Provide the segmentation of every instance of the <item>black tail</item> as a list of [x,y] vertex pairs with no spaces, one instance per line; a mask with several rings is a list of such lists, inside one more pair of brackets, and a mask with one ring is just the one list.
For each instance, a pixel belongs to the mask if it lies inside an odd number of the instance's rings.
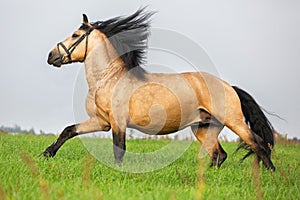
[[[274,137],[273,132],[274,130],[270,122],[265,115],[260,107],[253,98],[252,96],[243,90],[235,86],[233,86],[234,89],[238,95],[241,102],[242,111],[244,115],[246,123],[248,124],[253,134],[255,134],[259,136],[263,139],[264,145],[266,150],[269,155],[271,154],[271,150],[274,146]],[[244,143],[241,143],[238,148],[237,150],[244,148],[248,149],[250,151],[244,156],[243,160],[254,152]]]

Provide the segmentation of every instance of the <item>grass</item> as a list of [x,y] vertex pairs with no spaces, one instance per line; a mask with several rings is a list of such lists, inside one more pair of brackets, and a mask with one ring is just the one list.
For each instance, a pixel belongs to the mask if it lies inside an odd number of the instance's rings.
[[[253,163],[253,157],[240,163],[241,153],[233,154],[237,143],[227,143],[221,144],[228,153],[228,158],[219,170],[209,168],[209,159],[206,157],[202,159],[197,158],[200,145],[196,142],[192,143],[188,150],[177,160],[171,164],[159,170],[146,173],[127,173],[111,168],[94,158],[86,149],[79,138],[72,139],[65,144],[54,158],[48,159],[39,158],[39,154],[57,138],[51,136],[17,135],[0,135],[0,199],[123,199],[252,199],[300,199],[300,146],[296,144],[277,145],[273,157],[273,161],[278,170],[274,173],[261,168],[257,169]],[[129,151],[146,152],[155,150],[169,143],[171,141],[147,140],[128,140],[127,145]],[[126,166],[126,156],[124,162]]]

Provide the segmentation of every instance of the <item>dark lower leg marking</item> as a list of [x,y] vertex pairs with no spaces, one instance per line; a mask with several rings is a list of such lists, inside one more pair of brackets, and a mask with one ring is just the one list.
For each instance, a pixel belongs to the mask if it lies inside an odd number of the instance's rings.
[[219,145],[219,149],[217,149],[213,152],[212,159],[211,167],[217,166],[220,167],[222,163],[226,160],[227,156],[227,154],[221,146],[222,145]]
[[126,149],[125,138],[125,134],[117,133],[113,133],[113,146],[115,161],[116,163],[120,163],[124,160],[123,159]]
[[42,155],[46,157],[52,157],[56,155],[56,153],[61,146],[69,139],[74,137],[78,135],[78,133],[76,133],[76,125],[73,125],[66,127],[61,134],[60,134],[58,139],[43,152]]
[[251,147],[245,143],[241,143],[236,151],[237,151],[242,148],[249,150],[247,154],[242,158],[242,161],[254,153],[255,153],[257,157],[257,162],[262,161],[263,165],[268,169],[275,171],[275,167],[272,162],[271,159],[271,151],[272,151],[269,145],[259,136],[254,133],[253,132],[252,139],[253,144]]
[[254,142],[256,145],[255,149],[252,150],[257,154],[258,158],[258,160],[260,160],[262,161],[264,166],[268,169],[275,171],[275,167],[272,162],[271,159],[271,151],[270,147],[266,143],[261,137],[255,134],[253,134]]

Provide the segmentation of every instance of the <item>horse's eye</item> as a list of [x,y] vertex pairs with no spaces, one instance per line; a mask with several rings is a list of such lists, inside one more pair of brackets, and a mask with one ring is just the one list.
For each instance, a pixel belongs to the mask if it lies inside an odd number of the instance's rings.
[[75,33],[72,35],[72,38],[76,38],[80,36],[79,35]]

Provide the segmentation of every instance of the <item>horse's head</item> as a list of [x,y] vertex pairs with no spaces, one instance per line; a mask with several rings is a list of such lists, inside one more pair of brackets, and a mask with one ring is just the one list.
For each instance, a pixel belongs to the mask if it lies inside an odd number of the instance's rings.
[[95,62],[102,62],[97,65],[105,68],[113,63],[117,60],[124,63],[121,64],[129,71],[133,69],[140,69],[134,72],[145,72],[139,66],[144,63],[145,55],[147,47],[148,35],[149,37],[150,17],[155,13],[151,12],[144,12],[144,8],[139,10],[127,17],[117,17],[103,21],[89,22],[87,16],[83,14],[83,22],[80,28],[73,33],[72,35],[61,42],[59,42],[49,54],[48,59],[48,64],[58,67],[64,64],[75,62],[82,62],[86,60],[86,58],[95,66]]
[[47,62],[51,65],[58,67],[62,66],[61,65],[70,63],[75,62],[83,62],[85,59],[87,55],[88,49],[88,40],[89,36],[94,29],[94,28],[89,22],[87,17],[84,13],[83,16],[83,23],[81,27],[77,30],[70,36],[63,41],[58,43],[54,49],[49,53]]

